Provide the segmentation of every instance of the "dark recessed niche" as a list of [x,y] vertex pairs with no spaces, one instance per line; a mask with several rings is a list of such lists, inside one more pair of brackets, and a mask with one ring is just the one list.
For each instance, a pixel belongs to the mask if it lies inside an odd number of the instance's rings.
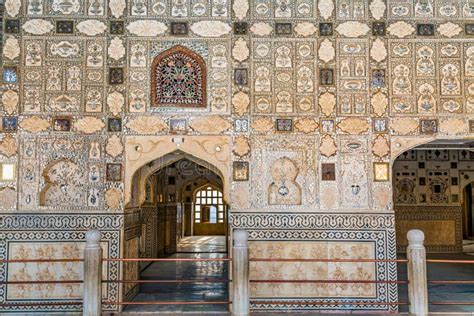
[[435,31],[435,27],[434,24],[417,24],[417,35],[420,36],[433,36]]
[[373,22],[372,25],[372,35],[375,36],[385,36],[386,34],[386,27],[384,22]]
[[275,23],[275,34],[278,35],[291,35],[292,33],[292,24],[290,23]]
[[234,22],[233,27],[233,31],[235,35],[246,35],[247,33],[248,26],[247,22]]
[[123,72],[123,68],[117,67],[113,67],[115,68],[109,68],[109,84],[123,84],[124,78]]
[[122,122],[121,118],[108,118],[108,129],[107,127],[108,132],[121,132],[122,130]]
[[73,34],[74,32],[74,21],[64,20],[58,20],[60,21],[56,21],[56,33],[59,34]]
[[320,23],[319,26],[319,35],[322,36],[332,36],[333,34],[333,24],[331,23]]
[[188,33],[188,26],[187,22],[171,22],[170,25],[170,31],[171,35],[180,36],[186,36]]
[[112,35],[120,35],[124,34],[125,30],[124,21],[110,21],[109,26],[109,30]]
[[14,19],[6,19],[5,22],[5,33],[7,33],[16,34],[20,32],[20,20]]

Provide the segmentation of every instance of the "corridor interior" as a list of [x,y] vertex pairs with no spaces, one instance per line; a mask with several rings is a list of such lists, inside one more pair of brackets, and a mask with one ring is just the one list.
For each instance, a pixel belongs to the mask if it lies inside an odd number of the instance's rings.
[[[411,229],[421,229],[425,235],[425,246],[427,250],[427,259],[458,260],[474,260],[474,192],[473,188],[474,174],[474,141],[466,139],[460,140],[453,139],[449,140],[439,140],[416,147],[401,154],[394,162],[393,169],[394,206],[395,212],[397,241],[398,259],[406,259],[406,232]],[[432,303],[455,302],[470,302],[474,296],[474,284],[452,284],[428,283],[428,301]],[[474,264],[441,263],[427,262],[427,281],[474,281]],[[430,312],[447,313],[474,313],[474,305],[453,304],[449,305],[430,304],[429,308]],[[407,285],[399,283],[399,302],[408,302]],[[398,280],[407,280],[406,263],[398,263]],[[408,312],[408,306],[400,306],[400,312]]]
[[[192,156],[176,151],[148,164],[145,169],[137,177],[137,182],[144,181],[143,185],[145,198],[141,206],[143,221],[140,257],[145,258],[162,258],[166,261],[143,262],[140,266],[140,281],[138,292],[133,299],[138,305],[128,305],[123,311],[132,313],[161,312],[180,313],[188,311],[223,312],[228,311],[228,261],[193,261],[188,259],[216,259],[227,258],[227,238],[228,234],[227,213],[227,206],[224,199],[222,178],[216,169]],[[205,302],[205,304],[190,304],[190,302]],[[140,304],[140,302],[154,302],[158,303]],[[209,302],[226,302],[213,304]]]

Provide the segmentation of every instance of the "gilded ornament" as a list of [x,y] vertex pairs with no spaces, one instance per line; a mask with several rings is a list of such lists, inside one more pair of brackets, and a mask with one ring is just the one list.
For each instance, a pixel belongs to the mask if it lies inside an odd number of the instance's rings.
[[332,42],[328,39],[324,39],[321,44],[318,52],[319,58],[323,61],[327,63],[329,62],[335,58],[335,49]]
[[25,32],[36,35],[42,35],[48,33],[54,29],[54,25],[49,21],[40,19],[32,19],[34,20],[29,20],[24,23],[22,27]]
[[248,112],[248,110],[250,103],[250,99],[247,93],[243,92],[244,91],[240,91],[235,94],[234,95],[232,99],[232,103],[234,110],[237,115],[242,116]]
[[20,47],[18,39],[12,36],[8,36],[4,43],[3,50],[3,55],[7,58],[11,60],[13,60],[19,56],[20,54]]
[[139,20],[130,22],[126,28],[131,33],[137,36],[144,36],[153,37],[162,34],[166,33],[167,27],[165,23],[154,20]]
[[377,92],[372,96],[371,101],[372,108],[372,112],[378,116],[383,116],[388,106],[388,99],[385,94],[381,92]]
[[323,18],[327,20],[328,19],[331,17],[335,7],[334,4],[333,0],[321,0],[319,1],[318,2],[318,9],[320,14]]
[[340,34],[344,36],[354,38],[362,36],[367,34],[370,29],[368,25],[367,24],[355,21],[348,21],[340,24],[336,27],[336,31]]
[[88,117],[84,117],[77,120],[74,125],[77,130],[84,133],[89,134],[101,131],[105,126],[104,122],[100,119],[92,116],[86,116]]
[[192,24],[190,29],[198,36],[207,37],[220,37],[227,34],[231,31],[231,27],[226,23],[219,21],[201,21]]
[[384,43],[380,38],[376,38],[376,40],[374,41],[370,50],[370,55],[372,59],[378,62],[380,62],[386,59],[387,57],[387,50]]
[[450,22],[446,22],[448,23],[440,24],[437,29],[440,34],[446,37],[450,38],[458,35],[462,32],[462,28],[457,24]]
[[350,134],[356,135],[364,133],[368,131],[370,126],[366,119],[358,118],[354,117],[350,117],[344,119],[339,122],[338,126],[341,131],[345,133]]
[[234,15],[238,20],[242,20],[246,17],[247,13],[249,10],[249,1],[247,0],[234,0],[232,8],[233,8]]
[[124,57],[126,52],[124,47],[123,42],[120,38],[116,36],[111,41],[108,50],[108,56],[113,59],[117,61]]
[[193,119],[188,125],[195,131],[204,134],[219,134],[224,132],[228,130],[232,127],[231,123],[226,119],[220,116],[212,116],[201,117]]
[[402,21],[398,21],[398,22],[391,24],[387,29],[388,33],[399,38],[403,38],[412,34],[415,30],[415,29],[412,25],[407,23],[407,22]]
[[314,24],[307,22],[301,22],[303,23],[298,23],[294,29],[297,34],[301,36],[306,37],[310,36],[316,33],[317,29]]
[[251,124],[252,129],[257,132],[262,133],[268,132],[272,130],[274,125],[271,119],[269,118],[256,118]]
[[112,136],[108,138],[107,143],[105,148],[107,153],[108,154],[112,157],[115,158],[122,154],[124,148],[121,140],[119,136],[117,135],[112,135]]
[[417,120],[412,118],[394,118],[391,123],[390,126],[394,134],[401,135],[409,135],[414,133],[418,130],[418,126],[419,124]]
[[119,115],[122,112],[125,101],[123,94],[117,91],[108,94],[107,99],[107,104],[110,112],[115,116]]
[[373,142],[372,146],[372,150],[373,154],[381,158],[385,157],[386,156],[390,153],[390,147],[386,138],[381,135],[378,135]]
[[6,135],[0,142],[0,153],[8,158],[11,157],[17,153],[17,144],[15,138],[11,135]]
[[35,117],[28,117],[22,120],[20,124],[20,127],[26,131],[32,133],[36,133],[41,132],[46,130],[50,127],[50,123],[49,121],[39,117],[33,116]]
[[232,55],[234,59],[240,62],[242,62],[249,58],[249,49],[247,45],[247,43],[243,38],[239,38],[234,44],[232,51]]
[[122,198],[122,192],[120,189],[116,188],[111,188],[106,191],[105,196],[106,205],[107,205],[109,209],[114,210],[118,210],[120,206]]
[[250,145],[247,137],[243,136],[238,136],[235,138],[234,149],[234,153],[240,157],[246,156],[250,151]]
[[136,133],[143,134],[153,134],[158,133],[167,129],[167,125],[162,119],[158,117],[146,116],[139,116],[131,119],[125,126]]
[[333,93],[328,92],[324,92],[319,98],[319,105],[321,109],[321,112],[326,116],[330,116],[333,112],[335,108],[336,102],[336,98]]
[[2,94],[1,101],[2,99],[3,108],[6,113],[11,115],[12,114],[16,112],[18,104],[19,104],[19,95],[17,91],[11,90],[7,90]]
[[318,124],[314,119],[306,118],[301,118],[303,119],[298,119],[295,124],[295,128],[296,130],[304,133],[307,134],[315,132],[318,128]]
[[373,0],[370,5],[369,8],[372,15],[375,20],[379,20],[383,18],[386,8],[386,6],[383,0]]
[[91,36],[95,36],[104,33],[107,28],[107,27],[103,22],[96,20],[87,20],[81,22],[77,24],[76,29],[80,32],[86,35]]
[[330,157],[336,154],[337,150],[337,147],[333,138],[329,135],[325,135],[321,140],[320,145],[320,152],[323,156],[328,157]]
[[254,23],[250,29],[250,31],[254,34],[258,36],[266,36],[271,34],[273,30],[273,28],[270,24],[263,22],[257,22],[259,23]]

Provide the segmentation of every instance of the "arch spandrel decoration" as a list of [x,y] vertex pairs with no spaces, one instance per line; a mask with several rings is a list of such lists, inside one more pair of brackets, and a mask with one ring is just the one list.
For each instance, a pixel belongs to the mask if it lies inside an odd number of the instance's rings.
[[206,91],[206,66],[203,58],[191,50],[182,46],[178,45],[163,52],[154,58],[152,65],[151,84],[151,103],[153,107],[184,107],[201,108],[207,106]]

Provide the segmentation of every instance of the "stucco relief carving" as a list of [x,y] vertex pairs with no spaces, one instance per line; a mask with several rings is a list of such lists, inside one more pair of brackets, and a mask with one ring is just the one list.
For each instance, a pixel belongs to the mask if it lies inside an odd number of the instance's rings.
[[105,198],[106,204],[109,209],[113,211],[117,211],[120,207],[122,202],[122,191],[119,189],[114,187],[109,189],[105,192]]
[[382,19],[385,13],[386,7],[385,2],[382,0],[373,0],[370,5],[369,7],[371,13],[374,18],[374,19],[378,20]]
[[259,22],[254,24],[253,24],[250,30],[252,33],[258,36],[266,36],[271,34],[273,30],[272,26],[270,24],[263,22]]
[[336,28],[337,32],[342,35],[346,37],[360,37],[366,34],[370,30],[368,26],[366,24],[359,22],[353,21],[350,21],[339,24]]
[[273,162],[271,169],[272,182],[269,187],[269,192],[268,196],[270,205],[291,205],[295,204],[297,205],[301,204],[301,188],[295,181],[299,173],[298,169],[291,159],[284,157]]
[[50,122],[45,119],[35,116],[33,117],[28,117],[22,120],[20,124],[20,127],[26,131],[32,133],[36,133],[41,132],[46,130],[51,126]]
[[8,158],[14,156],[17,152],[17,143],[16,139],[12,136],[10,135],[6,135],[0,141],[0,154],[1,154]]
[[298,119],[295,124],[295,128],[296,130],[304,133],[307,134],[315,132],[318,128],[319,125],[318,124],[314,119],[306,118],[300,118],[302,119]]
[[263,133],[271,131],[273,128],[274,123],[270,120],[272,119],[264,118],[260,118],[255,120],[254,120],[251,125],[252,129],[257,132],[259,133]]
[[4,111],[8,114],[13,114],[17,109],[19,102],[19,95],[17,91],[11,90],[7,90],[3,93],[1,98]]
[[142,116],[138,116],[131,119],[125,126],[135,133],[144,134],[155,134],[165,130],[168,126],[162,119],[158,117]]
[[195,34],[204,37],[220,37],[227,34],[231,31],[231,27],[226,23],[219,21],[202,21],[191,24],[191,29]]
[[370,126],[366,119],[362,119],[356,118],[350,117],[352,118],[347,118],[338,123],[338,128],[345,133],[352,134],[361,134],[367,132]]
[[28,21],[24,23],[22,27],[25,32],[36,35],[42,35],[50,32],[54,27],[54,25],[49,21],[41,19],[34,19],[32,20],[28,20]]
[[228,120],[220,116],[209,116],[207,117],[197,118],[192,120],[189,125],[192,129],[200,133],[207,134],[205,133],[212,134],[219,134],[226,131],[230,129],[231,125]]
[[20,47],[18,39],[12,36],[8,36],[5,41],[3,45],[3,56],[12,61],[20,55]]
[[311,36],[312,35],[316,33],[317,29],[314,24],[308,22],[304,22],[302,23],[298,23],[295,27],[295,32],[299,35],[305,37]]
[[415,133],[418,129],[418,123],[416,120],[409,118],[397,118],[392,120],[390,126],[394,134],[403,135],[409,135]]
[[242,116],[248,112],[250,103],[250,99],[248,94],[242,91],[240,91],[235,94],[234,95],[232,99],[232,104],[234,108],[235,113],[240,116]]
[[128,31],[137,36],[157,36],[166,32],[167,26],[162,22],[151,20],[138,20],[129,23],[127,27],[126,27]]
[[104,32],[107,28],[107,26],[102,22],[95,20],[88,20],[78,23],[76,27],[78,31],[86,35],[91,36],[95,36]]
[[238,20],[242,20],[246,17],[247,13],[249,10],[249,1],[247,0],[235,0],[237,1],[233,1],[233,6],[232,6],[235,16]]
[[406,22],[402,21],[398,21],[398,22],[391,24],[387,29],[388,33],[399,38],[403,38],[408,36],[412,34],[415,30],[414,27]]
[[74,125],[76,129],[80,132],[88,134],[95,133],[102,130],[105,126],[104,122],[100,119],[90,116],[88,116],[77,120]]
[[234,44],[232,51],[232,55],[234,59],[240,62],[242,62],[248,59],[250,52],[246,42],[243,38],[239,38]]
[[107,139],[106,150],[107,154],[108,154],[114,158],[115,158],[122,154],[124,148],[121,140],[119,136],[115,135],[113,135]]
[[62,160],[52,162],[47,166],[43,172],[43,176],[45,181],[45,185],[41,193],[40,202],[41,205],[50,206],[82,206],[85,202],[85,194],[83,190],[84,182],[82,169],[74,162],[66,159],[60,159]]
[[241,135],[235,138],[234,147],[234,153],[239,156],[242,157],[247,155],[250,151],[250,146],[248,138],[244,136]]

